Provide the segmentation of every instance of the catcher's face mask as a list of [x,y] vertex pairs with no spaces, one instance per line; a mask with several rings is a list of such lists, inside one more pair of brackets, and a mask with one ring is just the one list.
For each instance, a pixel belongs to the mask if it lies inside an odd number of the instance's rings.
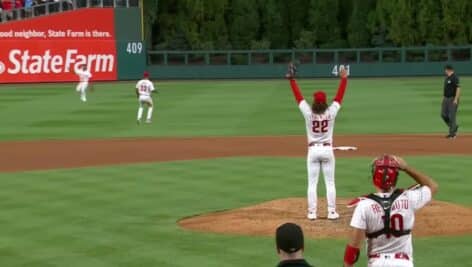
[[397,180],[399,173],[399,165],[392,156],[388,155],[384,155],[384,156],[376,158],[372,163],[372,170],[373,184],[377,187],[383,190],[387,191],[396,186]]

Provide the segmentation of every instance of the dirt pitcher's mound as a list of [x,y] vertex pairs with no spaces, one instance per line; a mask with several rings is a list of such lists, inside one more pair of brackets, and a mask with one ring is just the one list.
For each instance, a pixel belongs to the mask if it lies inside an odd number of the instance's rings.
[[[353,209],[347,209],[346,204],[351,200],[343,199],[337,199],[337,209],[341,216],[339,220],[334,221],[326,220],[326,203],[324,199],[319,199],[319,218],[315,221],[306,220],[306,198],[291,198],[271,201],[248,207],[232,210],[219,212],[187,218],[179,221],[179,225],[184,228],[197,231],[249,235],[264,235],[269,236],[273,235],[277,226],[286,222],[293,222],[302,226],[307,237],[320,239],[325,238],[345,238],[349,232],[349,223]],[[417,214],[414,232],[414,236],[444,236],[472,234],[472,208],[462,206],[446,202],[434,201]]]

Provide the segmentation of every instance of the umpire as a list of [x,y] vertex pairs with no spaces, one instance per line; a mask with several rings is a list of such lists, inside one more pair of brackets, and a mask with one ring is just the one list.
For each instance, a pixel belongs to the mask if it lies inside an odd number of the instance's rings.
[[444,83],[444,89],[441,114],[442,118],[449,128],[449,134],[445,137],[451,139],[456,137],[459,126],[457,124],[456,119],[456,115],[458,108],[460,97],[461,89],[460,91],[459,79],[455,73],[453,67],[450,65],[445,65],[445,71],[446,77]]
[[312,267],[305,260],[303,256],[304,246],[304,238],[303,233],[301,227],[296,224],[292,223],[285,223],[277,228],[276,233],[276,240],[277,252],[280,259],[280,264],[279,262],[278,267]]

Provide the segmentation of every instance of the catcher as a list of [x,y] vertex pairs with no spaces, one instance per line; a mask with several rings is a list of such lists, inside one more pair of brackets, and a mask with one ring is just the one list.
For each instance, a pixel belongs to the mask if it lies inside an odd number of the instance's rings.
[[[374,159],[372,166],[372,179],[377,192],[358,199],[351,221],[352,232],[350,240],[345,250],[344,261],[344,267],[353,266],[358,260],[361,244],[366,237],[368,241],[367,245],[368,267],[413,267],[412,230],[415,219],[415,212],[423,207],[429,202],[438,189],[438,184],[429,177],[410,166],[400,157],[385,155]],[[403,171],[416,181],[417,185],[405,190],[395,188],[400,170]]]

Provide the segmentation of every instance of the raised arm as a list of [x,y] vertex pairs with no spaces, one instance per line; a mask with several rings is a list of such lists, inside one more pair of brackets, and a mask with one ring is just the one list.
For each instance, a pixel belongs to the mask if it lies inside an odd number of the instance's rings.
[[343,99],[347,85],[347,74],[345,69],[342,69],[341,72],[341,78],[337,93],[334,99],[334,101],[339,102],[337,103],[342,104]]
[[432,195],[436,194],[436,193],[438,189],[438,184],[431,178],[427,175],[420,172],[407,164],[405,160],[400,157],[396,156],[395,155],[395,160],[398,162],[400,169],[404,171],[406,173],[412,178],[420,185],[424,186],[428,186],[430,188]]
[[295,78],[297,70],[297,69],[294,63],[292,62],[291,61],[288,65],[288,70],[286,75],[284,76],[289,80],[291,88],[297,103],[298,104],[304,100],[304,98],[297,83],[296,82]]
[[300,90],[300,89],[297,84],[295,79],[289,79],[292,92],[297,102],[297,104],[301,104],[299,103],[304,100],[304,98]]

